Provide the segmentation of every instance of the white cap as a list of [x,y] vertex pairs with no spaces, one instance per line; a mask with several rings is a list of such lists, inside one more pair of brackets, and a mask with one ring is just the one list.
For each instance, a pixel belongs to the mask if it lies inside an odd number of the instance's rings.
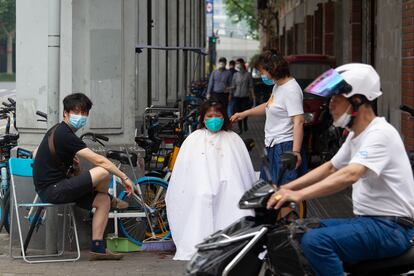
[[348,98],[358,94],[363,95],[370,101],[375,99],[382,95],[382,93],[380,90],[380,78],[378,74],[372,66],[367,64],[357,63],[351,63],[340,66],[335,69],[348,84],[352,86],[351,92],[342,95]]

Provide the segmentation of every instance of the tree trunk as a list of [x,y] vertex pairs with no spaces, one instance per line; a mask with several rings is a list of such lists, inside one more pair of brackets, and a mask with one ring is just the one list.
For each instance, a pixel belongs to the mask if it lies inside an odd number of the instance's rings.
[[7,33],[7,74],[13,74],[13,44],[14,36],[15,32],[13,31]]

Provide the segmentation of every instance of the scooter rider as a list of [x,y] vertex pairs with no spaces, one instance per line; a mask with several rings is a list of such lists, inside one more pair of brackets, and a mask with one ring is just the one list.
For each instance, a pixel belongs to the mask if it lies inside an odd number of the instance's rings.
[[383,94],[380,90],[380,78],[371,65],[355,64],[344,65],[326,72],[307,87],[304,91],[327,97],[332,96],[329,108],[334,120],[334,125],[348,128],[351,132],[337,154],[329,161],[305,175],[285,185],[269,199],[267,208],[279,208],[286,202],[292,201],[298,202],[333,194],[353,185],[352,199],[355,217],[346,219],[321,219],[321,227],[306,232],[301,240],[301,247],[304,255],[318,275],[344,275],[342,262],[357,263],[366,260],[380,259],[397,256],[411,247],[414,230],[414,186],[413,175],[403,143],[397,130],[384,119],[375,115],[371,102]]

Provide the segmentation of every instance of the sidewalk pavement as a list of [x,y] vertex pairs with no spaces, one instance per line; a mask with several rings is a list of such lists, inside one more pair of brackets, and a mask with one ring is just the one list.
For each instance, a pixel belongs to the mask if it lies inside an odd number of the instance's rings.
[[162,252],[158,253],[148,252],[138,252],[126,254],[123,260],[117,261],[98,261],[92,262],[88,261],[88,251],[82,251],[80,260],[76,262],[53,263],[37,264],[28,264],[21,260],[13,260],[8,255],[8,249],[9,237],[7,233],[3,232],[0,235],[0,275],[8,276],[19,275],[85,275],[125,275],[148,276],[179,276],[184,275],[186,262],[172,260],[173,254],[170,252]]

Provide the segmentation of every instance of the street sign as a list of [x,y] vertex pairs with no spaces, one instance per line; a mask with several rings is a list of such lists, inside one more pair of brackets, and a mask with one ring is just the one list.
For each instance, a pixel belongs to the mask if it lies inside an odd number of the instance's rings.
[[212,0],[208,0],[207,2],[206,0],[206,13],[208,14],[212,14],[213,12],[213,2]]

